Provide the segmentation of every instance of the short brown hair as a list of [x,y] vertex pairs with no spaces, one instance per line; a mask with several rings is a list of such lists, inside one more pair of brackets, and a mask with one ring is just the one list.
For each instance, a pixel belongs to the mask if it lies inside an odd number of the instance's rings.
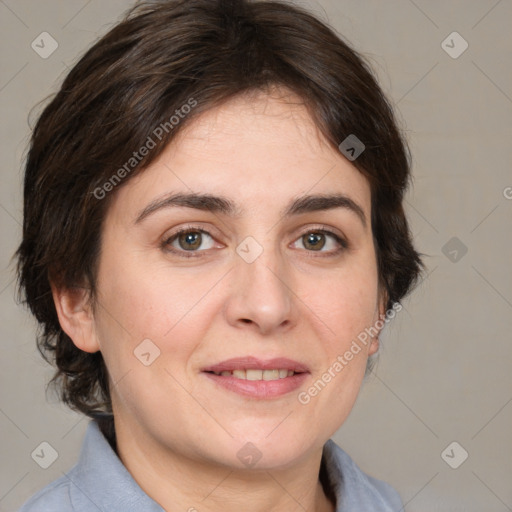
[[[17,252],[19,291],[42,327],[38,335],[38,350],[58,368],[52,381],[59,385],[63,402],[93,418],[112,413],[107,373],[101,353],[86,353],[77,348],[60,326],[49,283],[66,288],[86,286],[94,298],[101,229],[115,186],[119,187],[149,165],[184,126],[200,114],[240,94],[282,86],[301,97],[316,125],[334,148],[352,134],[365,144],[365,150],[353,163],[368,180],[371,189],[372,229],[376,247],[379,281],[386,293],[388,309],[411,291],[424,265],[413,246],[402,203],[410,177],[409,150],[397,127],[393,112],[364,59],[325,24],[303,9],[281,1],[243,0],[161,0],[139,2],[117,25],[88,50],[68,74],[57,94],[42,112],[35,127],[25,169],[23,239]],[[158,126],[163,126],[150,151],[135,162],[130,160],[137,149],[143,147]],[[195,102],[177,124],[170,121],[182,106],[190,103]],[[115,174],[123,182],[111,182]]]

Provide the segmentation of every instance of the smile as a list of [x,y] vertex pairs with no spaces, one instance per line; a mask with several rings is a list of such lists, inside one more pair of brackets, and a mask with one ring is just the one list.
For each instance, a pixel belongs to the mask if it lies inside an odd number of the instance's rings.
[[231,371],[227,370],[219,372],[210,372],[223,377],[232,377],[243,380],[256,381],[272,381],[282,379],[293,376],[296,372],[292,370],[284,369],[239,369]]

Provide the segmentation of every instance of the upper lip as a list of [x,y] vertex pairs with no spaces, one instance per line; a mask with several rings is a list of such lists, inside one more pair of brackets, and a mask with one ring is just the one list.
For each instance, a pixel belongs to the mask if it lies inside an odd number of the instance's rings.
[[283,369],[292,370],[297,373],[309,372],[308,368],[305,364],[286,358],[259,359],[252,356],[246,356],[244,357],[232,358],[210,366],[203,368],[202,372],[217,372],[238,370],[251,369],[260,369],[264,370],[277,369]]

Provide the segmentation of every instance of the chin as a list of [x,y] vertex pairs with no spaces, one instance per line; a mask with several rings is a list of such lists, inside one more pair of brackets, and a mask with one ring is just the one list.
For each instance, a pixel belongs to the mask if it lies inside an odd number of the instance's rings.
[[[236,435],[225,444],[220,455],[223,464],[240,469],[245,467],[249,469],[269,470],[278,468],[283,469],[294,464],[315,444],[314,440],[305,438],[300,432],[287,430],[278,431],[275,421],[272,428],[262,430],[261,428],[247,429],[243,436]],[[270,433],[274,428],[276,432]],[[218,443],[217,447],[223,443]]]

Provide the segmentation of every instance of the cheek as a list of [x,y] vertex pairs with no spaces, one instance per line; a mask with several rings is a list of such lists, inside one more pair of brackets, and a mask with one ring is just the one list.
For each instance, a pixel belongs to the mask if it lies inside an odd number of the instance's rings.
[[332,272],[320,279],[307,279],[304,283],[304,303],[312,309],[320,321],[319,328],[323,331],[326,351],[332,356],[345,350],[357,336],[372,324],[377,306],[378,282],[375,260],[370,256],[365,259],[361,258],[341,267],[337,272]]
[[202,274],[196,276],[193,269],[173,269],[159,265],[148,270],[146,266],[134,262],[117,260],[115,266],[105,259],[102,271],[98,277],[98,287],[101,291],[98,312],[95,319],[97,332],[104,357],[115,367],[130,367],[135,360],[134,351],[143,341],[148,339],[156,345],[160,364],[172,356],[172,362],[186,359],[203,337],[204,332],[210,320],[206,307],[215,297],[215,286],[219,276]]
[[[325,422],[324,427],[335,431],[345,420],[353,406],[359,392],[366,369],[370,339],[365,343],[357,339],[368,327],[372,326],[377,305],[378,287],[378,278],[375,260],[369,251],[369,257],[356,259],[344,266],[340,266],[339,270],[320,280],[310,279],[304,281],[305,303],[315,313],[310,316],[322,348],[322,364],[315,372],[311,385],[301,397],[301,404],[305,404],[312,415],[318,414],[319,422]],[[316,286],[311,285],[316,281]]]
[[[201,337],[198,319],[194,314],[194,305],[199,301],[201,289],[185,294],[182,285],[154,272],[140,271],[130,272],[128,266],[124,265],[122,275],[114,270],[103,273],[101,305],[95,318],[97,334],[113,388],[112,397],[117,409],[129,411],[142,422],[144,417],[153,417],[154,413],[162,410],[162,405],[172,396],[176,407],[180,408],[180,400],[186,401],[177,383],[183,381],[182,374],[190,356]],[[164,414],[159,421],[164,422],[168,419]]]

